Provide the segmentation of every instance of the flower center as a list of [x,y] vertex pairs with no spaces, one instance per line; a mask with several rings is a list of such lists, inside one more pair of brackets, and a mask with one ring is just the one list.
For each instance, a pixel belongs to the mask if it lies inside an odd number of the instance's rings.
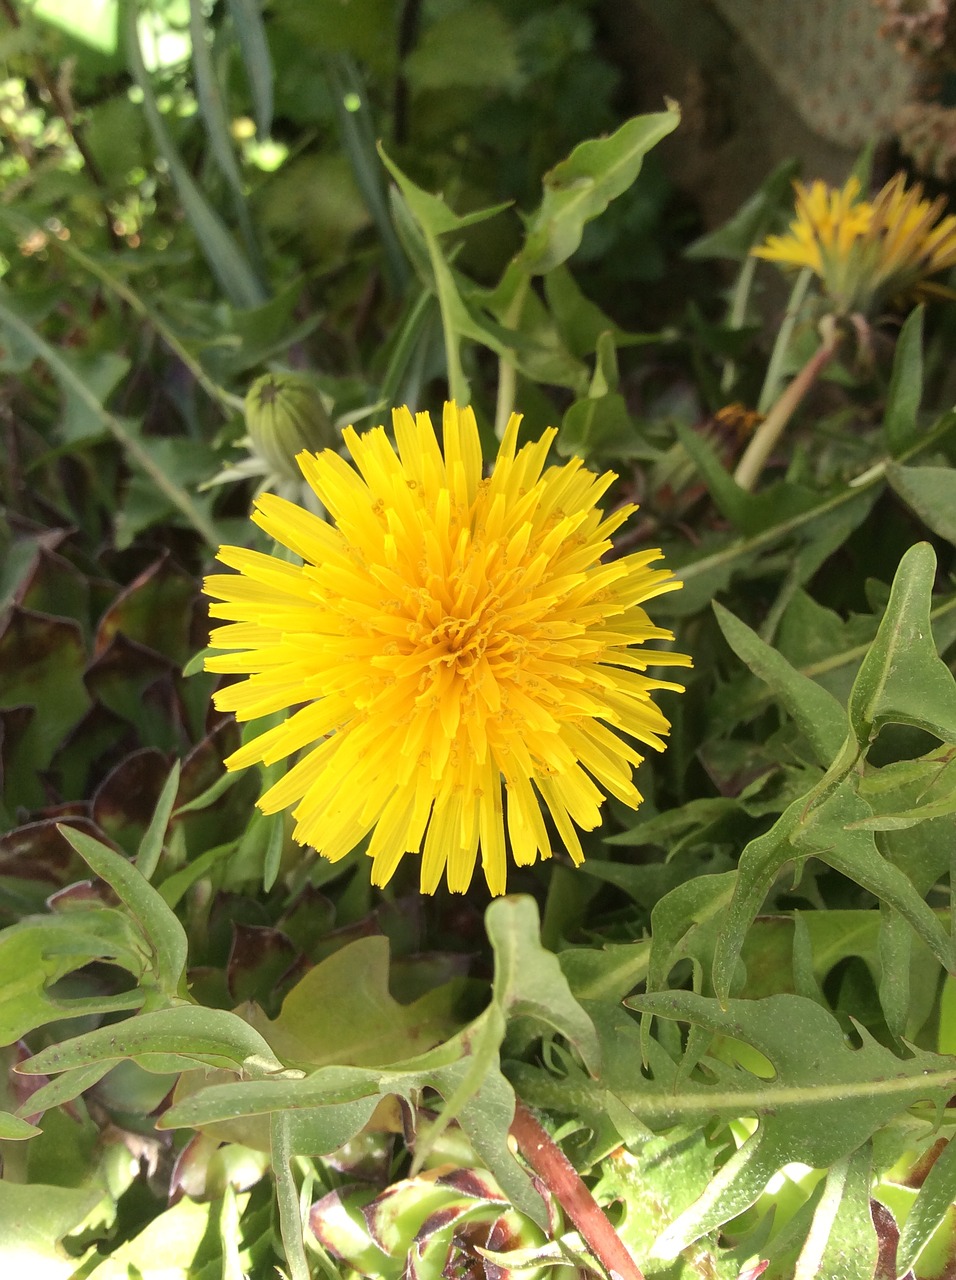
[[490,639],[491,626],[488,620],[481,618],[461,618],[449,616],[436,626],[425,641],[428,646],[438,650],[437,660],[452,668],[461,676],[467,676],[475,667],[485,653]]

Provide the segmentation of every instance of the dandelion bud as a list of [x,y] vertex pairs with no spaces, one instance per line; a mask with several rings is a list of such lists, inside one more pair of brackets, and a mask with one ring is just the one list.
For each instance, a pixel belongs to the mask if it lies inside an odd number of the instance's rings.
[[301,479],[295,459],[297,454],[304,449],[317,452],[334,444],[334,432],[320,392],[311,379],[303,375],[291,373],[269,373],[258,378],[250,387],[245,398],[245,417],[250,436],[257,452],[277,476],[286,479]]

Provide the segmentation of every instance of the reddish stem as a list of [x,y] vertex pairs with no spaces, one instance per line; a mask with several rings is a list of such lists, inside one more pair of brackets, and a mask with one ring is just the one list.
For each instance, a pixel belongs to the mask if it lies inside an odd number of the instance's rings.
[[577,1228],[593,1254],[604,1266],[612,1280],[645,1280],[644,1276],[616,1231],[568,1159],[530,1110],[518,1099],[515,1114],[510,1130],[522,1155],[551,1193]]

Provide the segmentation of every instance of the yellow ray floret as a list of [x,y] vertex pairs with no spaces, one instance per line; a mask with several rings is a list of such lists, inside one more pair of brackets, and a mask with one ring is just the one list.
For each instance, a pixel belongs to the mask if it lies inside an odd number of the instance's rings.
[[920,184],[907,188],[903,174],[897,174],[870,202],[862,198],[859,181],[852,176],[842,188],[830,188],[817,179],[809,187],[796,182],[796,215],[785,235],[773,235],[752,251],[755,256],[778,262],[785,267],[810,269],[821,281],[824,290],[841,313],[871,315],[883,305],[908,303],[936,295],[953,296],[952,291],[929,278],[956,265],[956,216],[940,216],[946,201],[924,199]]
[[610,536],[634,508],[605,517],[597,503],[615,477],[588,472],[577,459],[545,469],[553,431],[518,449],[518,415],[509,422],[491,473],[485,478],[474,412],[447,404],[440,446],[428,414],[393,413],[395,449],[383,428],[343,434],[355,468],[334,452],[298,455],[299,468],[336,525],[267,492],[257,498],[254,519],[268,535],[303,558],[301,565],[237,547],[222,547],[218,558],[235,572],[206,579],[213,617],[224,621],[211,633],[207,670],[248,677],[217,692],[215,705],[246,720],[288,709],[288,719],[248,742],[226,762],[231,769],[298,756],[289,770],[258,802],[268,814],[294,804],[295,838],[337,861],[368,835],[373,883],[385,885],[405,854],[420,855],[421,889],[433,893],[444,876],[453,892],[466,890],[479,859],[492,894],[505,892],[508,856],[519,866],[552,856],[551,827],[575,864],[584,858],[576,828],[595,829],[607,792],[633,807],[641,802],[631,776],[641,757],[628,739],[659,750],[670,725],[650,697],[655,690],[681,686],[645,676],[647,666],[691,665],[687,656],[642,647],[646,640],[668,641],[672,633],[651,623],[643,603],[680,585],[666,570],[652,568],[661,552],[646,551],[606,562]]

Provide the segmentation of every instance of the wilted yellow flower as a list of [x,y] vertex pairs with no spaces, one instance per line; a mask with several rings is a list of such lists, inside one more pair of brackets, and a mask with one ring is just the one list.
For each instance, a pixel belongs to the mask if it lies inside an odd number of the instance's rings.
[[934,296],[956,297],[951,290],[928,278],[956,264],[956,216],[940,217],[946,200],[926,201],[921,184],[906,189],[904,174],[897,174],[871,202],[860,198],[860,183],[852,176],[842,189],[833,189],[816,179],[809,188],[796,182],[796,216],[786,234],[771,236],[751,253],[791,268],[810,268],[821,280],[825,291],[840,313],[870,315],[889,303],[904,303]]
[[301,566],[244,548],[222,547],[218,558],[239,573],[207,578],[212,616],[229,621],[212,632],[211,647],[239,652],[207,658],[207,670],[249,676],[217,692],[215,705],[247,720],[294,708],[288,718],[242,747],[225,763],[232,769],[306,752],[258,802],[268,814],[296,804],[294,837],[335,862],[371,833],[372,880],[384,886],[405,853],[422,853],[421,891],[434,892],[444,873],[453,892],[468,888],[478,853],[492,893],[506,891],[506,834],[517,865],[552,854],[541,799],[574,863],[584,858],[575,828],[594,829],[606,792],[635,807],[641,802],[631,772],[642,758],[626,738],[660,749],[670,724],[649,697],[654,689],[681,687],[645,676],[647,666],[690,665],[685,655],[642,648],[645,641],[673,638],[650,621],[643,602],[680,585],[667,571],[649,568],[661,551],[647,550],[604,562],[611,536],[636,508],[625,506],[605,517],[596,504],[616,477],[588,472],[578,459],[543,469],[555,430],[517,450],[519,416],[512,415],[490,476],[484,479],[475,414],[447,404],[441,452],[429,415],[393,414],[397,454],[383,428],[343,434],[357,471],[333,451],[299,454],[298,465],[338,527],[271,493],[259,496],[253,518],[268,534],[302,558]]

